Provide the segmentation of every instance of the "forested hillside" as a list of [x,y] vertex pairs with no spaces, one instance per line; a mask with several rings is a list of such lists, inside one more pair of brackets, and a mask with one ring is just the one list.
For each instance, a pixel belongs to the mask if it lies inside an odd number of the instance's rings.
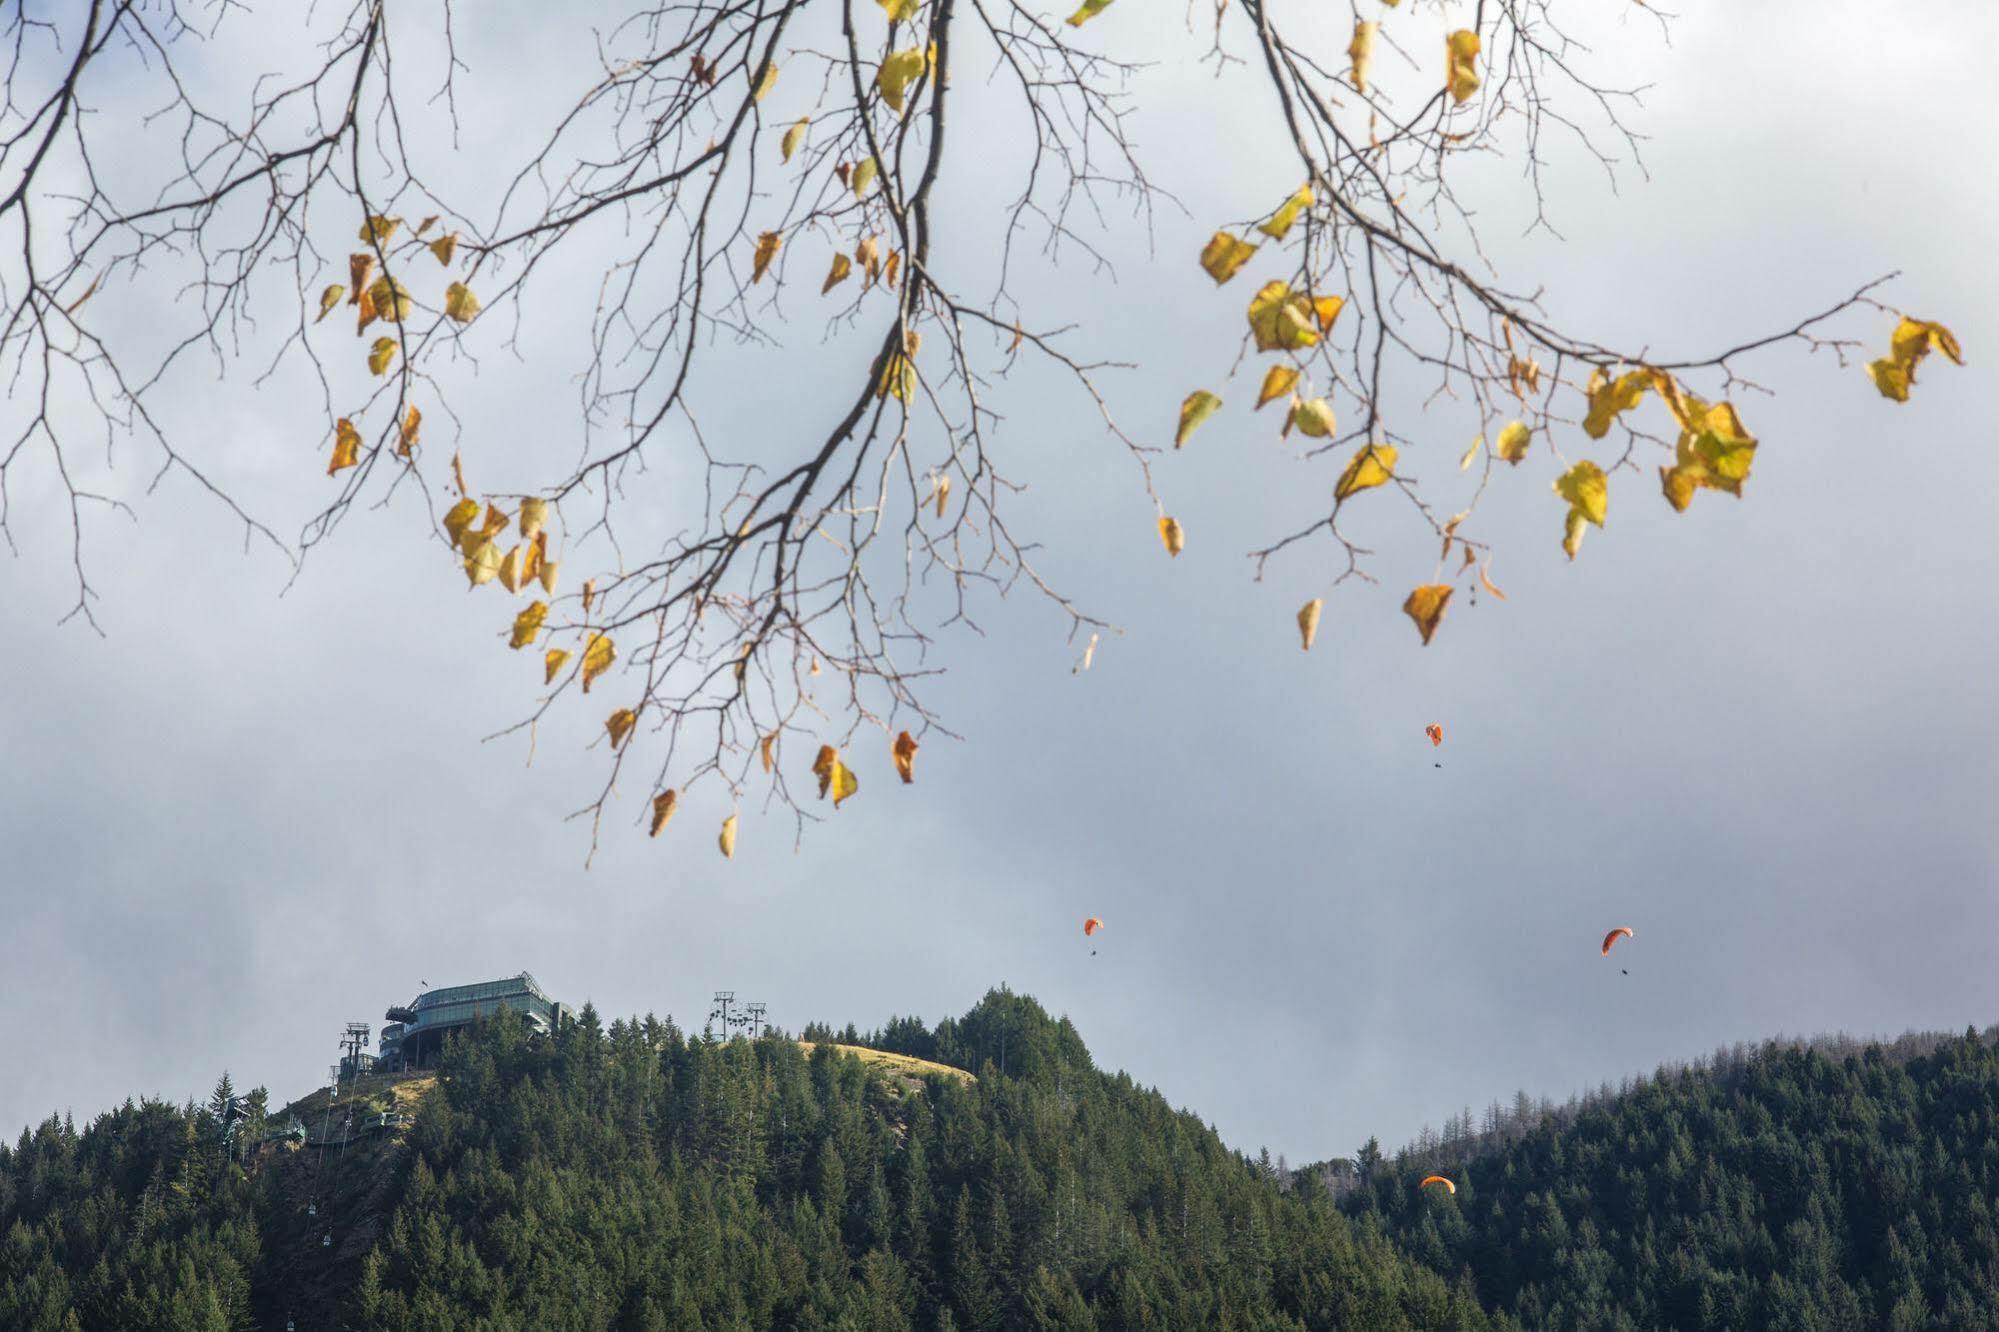
[[1285,1189],[1272,1169],[1226,1148],[1207,1127],[1125,1076],[1097,1072],[1073,1027],[1003,990],[934,1031],[907,1019],[876,1035],[880,1044],[975,1071],[976,1080],[907,1077],[819,1047],[809,1057],[786,1038],[707,1042],[651,1018],[602,1025],[590,1009],[552,1041],[503,1018],[452,1044],[408,1136],[333,1157],[327,1204],[308,1230],[300,1206],[312,1151],[269,1142],[234,1161],[207,1106],[129,1105],[81,1130],[50,1120],[0,1157],[0,1327],[230,1329],[297,1328],[494,1329],[840,1328],[844,1329],[1486,1327],[1472,1295],[1399,1254],[1370,1221],[1350,1222],[1323,1191]]
[[[1906,1038],[1892,1047],[1840,1041],[1777,1047],[1663,1074],[1556,1112],[1544,1106],[1492,1111],[1476,1135],[1465,1116],[1443,1138],[1385,1160],[1366,1148],[1355,1162],[1300,1173],[1333,1186],[1355,1218],[1376,1218],[1410,1254],[1440,1273],[1471,1277],[1485,1306],[1539,1328],[1999,1328],[1999,1232],[1992,1215],[1999,1188],[1999,1047],[1969,1030],[1960,1038]],[[1450,1174],[1457,1193],[1411,1187],[1432,1168]]]

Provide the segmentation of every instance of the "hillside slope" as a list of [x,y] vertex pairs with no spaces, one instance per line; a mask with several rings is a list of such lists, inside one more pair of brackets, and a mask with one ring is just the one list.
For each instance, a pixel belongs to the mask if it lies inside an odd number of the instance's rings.
[[[901,1019],[878,1041],[909,1057],[868,1062],[841,1054],[823,1027],[810,1055],[791,1039],[689,1041],[671,1023],[645,1019],[602,1026],[588,1007],[554,1039],[537,1038],[507,1015],[452,1043],[412,1128],[355,1139],[311,1165],[316,1148],[267,1143],[241,1164],[222,1155],[215,1118],[196,1106],[129,1105],[82,1130],[51,1120],[0,1156],[0,1327],[31,1329],[150,1327],[222,1332],[265,1327],[400,1329],[623,1329],[1366,1328],[1491,1326],[1472,1296],[1399,1254],[1371,1221],[1350,1222],[1324,1193],[1292,1190],[1127,1076],[1097,1072],[1073,1027],[1003,990],[933,1031]],[[910,1073],[916,1059],[948,1066],[925,1077]],[[302,1216],[301,1184],[319,1209]]]
[[[1487,1307],[1511,1313],[1528,1326],[1556,1328],[1999,1328],[1999,1058],[1993,1039],[1970,1030],[1961,1038],[1906,1038],[1900,1047],[1776,1047],[1720,1066],[1669,1070],[1618,1095],[1507,1127],[1483,1149],[1408,1151],[1391,1161],[1365,1161],[1342,1206],[1357,1219],[1376,1219],[1413,1256],[1434,1270],[1471,1279]],[[1433,1168],[1450,1173],[1458,1192],[1416,1191],[1410,1183]]]

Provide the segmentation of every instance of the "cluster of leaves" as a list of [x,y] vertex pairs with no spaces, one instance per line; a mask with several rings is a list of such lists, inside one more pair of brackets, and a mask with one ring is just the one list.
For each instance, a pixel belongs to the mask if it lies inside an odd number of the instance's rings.
[[[1669,1071],[1569,1113],[1524,1112],[1503,1124],[1495,1106],[1484,1141],[1462,1152],[1434,1144],[1387,1161],[1367,1151],[1342,1205],[1357,1217],[1374,1217],[1412,1255],[1439,1272],[1470,1274],[1484,1303],[1535,1327],[1734,1329],[1749,1327],[1918,1329],[1999,1327],[1999,1137],[1999,1050],[1991,1036],[1969,1031],[1905,1059],[1879,1044],[1847,1049],[1775,1048],[1729,1064]],[[1450,1170],[1456,1196],[1413,1190],[1409,1181],[1434,1164]]]

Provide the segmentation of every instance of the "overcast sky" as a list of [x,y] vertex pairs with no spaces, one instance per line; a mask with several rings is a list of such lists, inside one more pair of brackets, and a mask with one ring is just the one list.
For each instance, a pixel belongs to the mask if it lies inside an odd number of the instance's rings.
[[[1169,563],[1127,459],[1074,400],[1033,394],[1004,405],[1029,491],[1019,510],[1067,590],[1123,627],[1079,676],[1059,617],[1024,597],[987,609],[988,636],[952,635],[937,704],[965,740],[926,742],[910,789],[873,755],[861,794],[794,851],[788,823],[747,803],[734,862],[712,849],[725,796],[702,794],[659,842],[644,838],[634,791],[586,873],[587,832],[560,819],[592,790],[594,722],[545,728],[534,768],[518,744],[481,744],[534,698],[535,664],[494,645],[498,600],[469,594],[410,503],[356,515],[295,583],[179,477],[87,538],[105,635],[57,623],[73,594],[48,480],[17,482],[18,558],[0,560],[8,681],[0,704],[0,969],[11,1010],[0,1039],[0,1128],[149,1093],[185,1098],[228,1071],[287,1100],[323,1080],[340,1029],[418,991],[530,969],[557,999],[700,1025],[713,989],[764,1000],[780,1025],[956,1015],[1002,982],[1073,1018],[1096,1056],[1215,1123],[1231,1145],[1316,1160],[1524,1089],[1556,1096],[1741,1038],[1838,1029],[1870,1034],[1995,1022],[1997,624],[1986,569],[1998,465],[1990,422],[1999,274],[1988,248],[1999,178],[1976,161],[1992,127],[1985,55],[1999,42],[1999,12],[1984,4],[1764,3],[1687,3],[1667,45],[1648,21],[1610,27],[1610,81],[1655,84],[1640,114],[1652,179],[1570,170],[1552,192],[1566,240],[1517,240],[1518,186],[1506,172],[1480,177],[1494,252],[1572,328],[1678,353],[1773,330],[1896,267],[1890,302],[1953,325],[1972,364],[1928,363],[1908,405],[1882,401],[1858,369],[1782,351],[1755,367],[1776,397],[1741,400],[1762,447],[1743,501],[1708,493],[1674,516],[1646,474],[1613,482],[1609,526],[1565,562],[1547,467],[1523,467],[1481,513],[1508,601],[1455,606],[1427,650],[1396,608],[1431,557],[1384,552],[1384,586],[1335,595],[1315,652],[1298,652],[1291,613],[1326,582],[1322,553],[1252,582],[1244,552],[1310,512],[1330,474],[1294,461],[1262,418],[1225,414],[1159,470],[1189,547]],[[1144,232],[1115,221],[1116,284],[1073,270],[1034,289],[1092,312],[1103,344],[1145,366],[1114,385],[1124,417],[1161,416],[1230,360],[1241,308],[1190,263],[1215,223],[1266,207],[1295,185],[1280,146],[1235,142],[1269,114],[1200,72],[1174,13],[1135,128],[1157,180],[1187,205]],[[192,367],[163,410],[256,511],[289,536],[325,496],[325,435],[312,398]],[[464,398],[475,487],[535,446],[573,451],[576,358],[558,347],[519,366],[494,357]],[[530,37],[462,10],[459,38],[475,79],[498,86]],[[1418,471],[1447,495],[1471,428],[1441,409]],[[559,23],[533,36],[539,67],[588,69],[591,35]],[[740,395],[756,406],[722,428],[769,432],[770,363],[743,359]],[[777,373],[812,382],[819,324],[805,316]],[[939,249],[983,235],[970,209],[944,212]],[[513,143],[519,127],[498,117],[467,129],[472,146]],[[663,458],[646,499],[669,505],[680,470]],[[1862,314],[1843,331],[1883,346],[1891,320]],[[1613,923],[1638,931],[1608,964],[1596,944]],[[1109,922],[1095,957],[1077,934],[1084,914]],[[1156,7],[1100,18],[1105,41]],[[117,474],[134,489],[150,473],[135,452]],[[1439,770],[1420,731],[1445,726]],[[255,43],[224,32],[216,59]]]

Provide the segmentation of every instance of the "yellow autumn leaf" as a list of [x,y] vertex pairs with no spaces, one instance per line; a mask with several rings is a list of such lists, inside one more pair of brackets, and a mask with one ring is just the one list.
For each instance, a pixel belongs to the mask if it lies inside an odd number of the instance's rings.
[[1342,502],[1357,492],[1380,486],[1391,479],[1399,451],[1393,446],[1382,444],[1368,444],[1361,447],[1349,462],[1336,483],[1334,495],[1337,502]]
[[585,582],[581,590],[581,599],[583,611],[587,615],[592,607],[594,596],[594,579]]
[[670,820],[676,809],[678,800],[677,791],[673,789],[667,789],[655,797],[652,803],[652,812],[648,837],[657,837]]
[[1480,36],[1473,30],[1459,30],[1450,34],[1447,40],[1447,88],[1457,104],[1462,104],[1472,96],[1479,86],[1480,81],[1474,64],[1481,48]]
[[1355,88],[1363,94],[1367,92],[1374,40],[1378,24],[1372,21],[1359,21],[1356,25],[1348,50],[1351,63],[1351,80]]
[[1277,211],[1272,217],[1259,225],[1258,230],[1273,239],[1281,240],[1286,236],[1301,212],[1312,205],[1314,198],[1311,188],[1308,184],[1299,188]]
[[876,237],[867,236],[857,243],[854,258],[856,264],[863,270],[866,280],[865,285],[871,286],[878,277],[880,272],[879,246]]
[[444,311],[448,317],[458,323],[469,323],[479,312],[481,307],[478,299],[465,283],[455,282],[447,287]]
[[478,515],[480,506],[477,501],[467,498],[459,501],[447,512],[443,520],[443,525],[454,546],[458,543],[462,535]]
[[832,769],[831,791],[833,802],[836,808],[847,798],[855,794],[858,789],[858,779],[851,769],[842,762],[836,761]]
[[488,538],[478,541],[468,553],[463,565],[471,586],[478,587],[493,580],[497,575],[502,561],[497,544]]
[[1573,465],[1554,482],[1554,490],[1590,523],[1602,528],[1607,514],[1607,479],[1601,468],[1593,461],[1583,460]]
[[549,610],[548,603],[541,601],[536,601],[515,616],[510,643],[510,648],[519,649],[532,645],[546,619]]
[[1315,298],[1311,303],[1320,334],[1328,333],[1346,304],[1345,298],[1335,295]]
[[607,718],[606,729],[609,734],[612,750],[619,748],[636,723],[635,712],[626,708],[619,708]]
[[1227,282],[1256,252],[1259,246],[1218,230],[1201,252],[1200,264],[1218,285]]
[[904,784],[913,784],[913,762],[920,745],[908,731],[904,730],[897,735],[892,746],[892,758],[894,765]]
[[857,200],[862,199],[873,182],[877,174],[878,168],[876,160],[871,157],[855,165],[852,177],[852,192]]
[[489,502],[485,512],[482,529],[486,535],[493,536],[505,530],[510,524],[510,517],[496,505]]
[[753,284],[761,279],[780,248],[782,239],[777,232],[768,231],[760,234],[754,251],[752,280]]
[[718,844],[723,855],[732,859],[736,845],[738,817],[732,814],[723,821],[718,839]]
[[1302,650],[1309,651],[1314,643],[1320,621],[1324,599],[1314,598],[1303,605],[1298,612],[1296,618],[1301,638]]
[[1458,466],[1461,472],[1468,470],[1485,444],[1484,436],[1481,434],[1474,439],[1461,456]]
[[1084,0],[1081,5],[1066,21],[1069,26],[1079,27],[1108,7],[1112,0]]
[[781,161],[788,163],[802,142],[809,127],[809,118],[801,118],[786,130],[780,141]]
[[449,266],[453,260],[459,235],[455,232],[429,242],[428,247],[441,266]]
[[560,566],[560,560],[548,560],[544,558],[537,572],[538,579],[547,595],[554,595],[557,589]]
[[1222,406],[1222,400],[1216,395],[1206,390],[1195,390],[1184,399],[1180,409],[1178,429],[1175,438],[1175,448],[1182,448],[1193,432]]
[[1593,439],[1603,439],[1617,415],[1636,406],[1654,382],[1650,371],[1642,369],[1632,370],[1613,380],[1601,366],[1593,371],[1585,390],[1589,406],[1583,424],[1585,432]]
[[876,0],[884,9],[890,22],[908,22],[914,19],[920,7],[920,0]]
[[1480,580],[1483,587],[1492,595],[1501,600],[1506,600],[1506,596],[1490,577],[1490,557],[1480,566]]
[[1169,516],[1163,516],[1158,519],[1157,526],[1160,538],[1170,556],[1176,557],[1184,548],[1184,533],[1179,521]]
[[1258,351],[1295,350],[1317,344],[1319,338],[1312,302],[1303,293],[1294,293],[1288,283],[1273,280],[1260,289],[1248,306],[1247,316]]
[[537,497],[527,497],[522,500],[518,515],[519,532],[523,539],[532,539],[545,528],[547,516],[547,500]]
[[592,634],[585,649],[582,661],[582,678],[583,692],[587,693],[592,682],[610,668],[616,654],[615,645],[609,637],[600,633]]
[[1424,646],[1429,643],[1443,615],[1454,590],[1450,585],[1423,585],[1413,590],[1405,601],[1403,609],[1419,630]]
[[918,379],[914,365],[908,356],[900,352],[891,353],[884,367],[882,376],[877,386],[876,397],[881,398],[891,396],[906,402],[912,399],[918,386]]
[[822,744],[815,756],[811,770],[813,774],[818,780],[818,794],[821,799],[825,798],[831,784],[834,769],[838,762],[838,750],[830,745]]
[[395,322],[401,322],[408,318],[413,308],[413,303],[407,291],[397,278],[386,275],[375,280],[368,290],[374,317]]
[[826,293],[848,277],[853,266],[845,253],[835,253],[828,275],[822,285],[822,294]]
[[361,305],[366,297],[376,257],[371,253],[364,252],[350,254],[350,304]]
[[1500,458],[1509,463],[1516,465],[1524,459],[1531,440],[1531,429],[1523,422],[1515,420],[1503,427],[1495,440],[1495,451]]
[[330,284],[321,293],[319,314],[314,323],[322,321],[331,310],[338,304],[346,289],[340,284]]
[[390,217],[373,216],[364,221],[357,236],[361,242],[382,245],[386,245],[401,224],[402,219]]
[[1733,406],[1725,401],[1711,406],[1690,395],[1683,395],[1684,425],[1676,445],[1674,467],[1661,469],[1663,491],[1669,503],[1680,512],[1689,506],[1696,488],[1715,489],[1738,497],[1750,472],[1758,441],[1745,430]]
[[926,54],[921,48],[912,48],[891,53],[883,59],[878,71],[877,84],[884,101],[897,114],[903,112],[906,89],[926,71]]
[[887,258],[883,278],[884,284],[891,290],[896,288],[901,260],[901,252],[896,250],[891,250]]
[[339,418],[336,427],[336,440],[327,473],[330,477],[340,470],[357,465],[362,439],[359,432],[348,418]]
[[1292,409],[1290,420],[1304,436],[1315,438],[1324,438],[1333,434],[1336,428],[1336,417],[1330,404],[1324,397],[1297,402]]
[[1573,560],[1577,554],[1587,528],[1587,518],[1580,509],[1572,508],[1566,513],[1562,547],[1569,559]]
[[753,101],[760,102],[774,86],[778,77],[778,68],[777,63],[773,61],[765,64],[760,78],[753,93]]
[[1260,389],[1256,406],[1258,410],[1267,403],[1290,392],[1299,378],[1299,371],[1292,366],[1280,364],[1271,366],[1267,372]]
[[399,436],[398,453],[400,457],[411,458],[419,441],[421,421],[421,412],[414,404],[410,404],[402,421],[399,426]]
[[570,654],[567,650],[556,648],[550,648],[545,655],[545,685],[551,684],[569,658]]
[[518,593],[528,579],[523,569],[524,557],[522,545],[517,544],[508,550],[501,562],[497,575],[499,582],[511,593]]
[[1908,367],[1888,357],[1867,363],[1866,369],[1877,389],[1883,396],[1899,402],[1907,402],[1910,379]]
[[767,774],[773,771],[774,765],[774,745],[778,737],[778,732],[773,732],[762,737],[759,743],[762,769]]
[[393,338],[383,337],[375,340],[371,347],[367,360],[370,371],[377,376],[383,375],[398,351],[398,343]]
[[1891,337],[1890,356],[1868,363],[1866,368],[1878,391],[1884,396],[1896,401],[1907,401],[1909,390],[1915,381],[1917,367],[1933,348],[1943,351],[1947,358],[1959,365],[1963,364],[1961,348],[1951,331],[1939,323],[1911,318],[1905,315],[1901,317]]

